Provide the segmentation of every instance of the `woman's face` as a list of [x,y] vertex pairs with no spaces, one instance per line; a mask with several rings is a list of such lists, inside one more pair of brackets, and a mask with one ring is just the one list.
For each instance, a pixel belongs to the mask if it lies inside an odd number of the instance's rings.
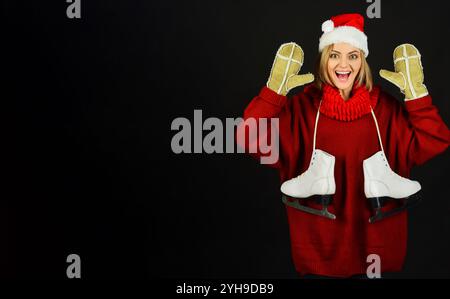
[[334,44],[329,56],[327,70],[328,68],[328,75],[332,82],[338,89],[348,91],[352,89],[354,81],[360,70],[362,65],[361,52],[359,49],[352,46],[346,43],[338,43]]

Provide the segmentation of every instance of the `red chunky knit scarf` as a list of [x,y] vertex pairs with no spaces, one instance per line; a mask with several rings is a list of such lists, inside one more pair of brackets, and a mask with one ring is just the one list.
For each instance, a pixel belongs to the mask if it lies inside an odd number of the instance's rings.
[[[355,85],[352,91],[351,96],[347,101],[343,99],[338,89],[328,84],[324,84],[322,90],[321,96],[322,102],[320,112],[331,118],[342,121],[350,121],[361,118],[363,116],[371,112],[371,107],[374,108],[378,102],[379,88],[375,86],[370,93],[366,88],[365,85],[361,86],[357,86]],[[319,101],[315,101],[317,106]]]

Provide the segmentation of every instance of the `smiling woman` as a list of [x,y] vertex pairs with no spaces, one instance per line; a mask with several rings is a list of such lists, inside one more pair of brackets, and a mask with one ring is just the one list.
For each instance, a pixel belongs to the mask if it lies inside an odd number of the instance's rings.
[[333,85],[339,89],[340,93],[344,100],[349,100],[351,92],[355,83],[359,85],[365,85],[369,93],[372,89],[373,83],[371,71],[363,51],[347,43],[338,43],[326,46],[320,55],[317,61],[316,68],[315,84],[320,90],[324,84]]
[[[247,107],[244,113],[244,120],[266,118],[279,119],[279,158],[274,167],[279,168],[281,184],[280,188],[282,201],[285,205],[289,224],[293,260],[298,273],[343,277],[366,273],[368,258],[375,254],[379,258],[383,272],[401,271],[406,254],[407,226],[406,209],[416,203],[421,186],[419,182],[407,179],[412,167],[423,163],[446,150],[450,141],[450,132],[440,116],[423,82],[423,75],[420,52],[411,44],[399,45],[394,51],[395,72],[381,71],[380,75],[400,88],[405,97],[405,103],[400,102],[373,84],[370,68],[366,60],[369,54],[367,38],[364,32],[364,17],[358,14],[345,14],[333,17],[322,24],[323,33],[319,41],[319,56],[315,76],[308,74],[299,75],[304,59],[304,53],[300,46],[294,43],[283,44],[278,50],[266,85]],[[306,84],[302,91],[292,97],[287,97],[289,90]],[[237,130],[245,133],[245,128],[241,127]]]

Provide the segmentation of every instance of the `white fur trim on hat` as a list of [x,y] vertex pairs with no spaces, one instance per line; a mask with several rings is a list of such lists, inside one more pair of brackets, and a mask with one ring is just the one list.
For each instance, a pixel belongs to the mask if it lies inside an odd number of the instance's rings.
[[[333,44],[342,42],[347,43],[362,50],[367,58],[369,53],[368,46],[367,37],[364,33],[353,27],[349,26],[340,26],[329,31],[323,30],[324,32],[320,38],[319,47],[319,53],[327,46]],[[329,29],[329,25],[324,25],[327,21],[322,25],[322,29]]]

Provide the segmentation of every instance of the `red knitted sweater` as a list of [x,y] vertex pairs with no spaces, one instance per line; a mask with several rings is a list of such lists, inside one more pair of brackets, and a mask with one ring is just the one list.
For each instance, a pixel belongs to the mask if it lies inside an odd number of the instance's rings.
[[[375,124],[370,111],[371,105],[377,118],[384,149],[391,167],[397,174],[408,178],[412,167],[423,163],[446,150],[450,142],[450,131],[442,120],[430,96],[402,103],[375,87],[370,94],[364,87],[354,88],[351,99],[344,101],[337,90],[326,84],[321,92],[312,85],[307,85],[303,91],[290,99],[277,94],[266,87],[251,101],[244,113],[244,119],[253,118],[279,118],[280,151],[278,163],[271,165],[279,170],[281,183],[300,174],[306,170],[311,159],[315,118],[320,99],[323,99],[317,131],[317,148],[325,151],[335,156],[335,173],[336,191],[329,209],[338,219],[332,220],[306,213],[290,207],[286,207],[290,232],[292,255],[296,270],[301,274],[309,273],[330,276],[343,277],[366,273],[367,264],[366,259],[369,254],[378,254],[381,259],[381,272],[401,271],[406,253],[407,229],[407,211],[370,225],[368,219],[371,214],[370,206],[364,194],[364,179],[362,162],[380,149]],[[259,141],[246,139],[246,144],[239,144],[248,149],[251,143]],[[243,125],[237,129],[237,134],[243,134]],[[257,137],[270,139],[270,130],[267,135]],[[261,153],[253,155],[259,158]]]

